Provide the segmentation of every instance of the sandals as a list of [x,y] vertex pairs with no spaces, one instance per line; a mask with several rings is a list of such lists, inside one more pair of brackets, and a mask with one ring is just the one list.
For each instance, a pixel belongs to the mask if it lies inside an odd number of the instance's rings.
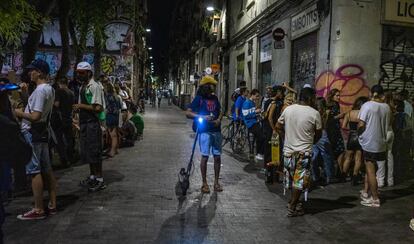
[[201,188],[201,192],[205,194],[206,194],[210,193],[210,189],[208,185],[206,184],[207,185],[203,185]]
[[290,205],[291,204],[288,204],[288,208],[287,208],[288,210],[287,217],[294,217],[303,216],[305,213],[303,206],[303,204],[302,203],[298,203],[295,209],[292,209]]
[[215,184],[214,187],[214,191],[217,192],[222,192],[223,190],[222,186],[218,184]]

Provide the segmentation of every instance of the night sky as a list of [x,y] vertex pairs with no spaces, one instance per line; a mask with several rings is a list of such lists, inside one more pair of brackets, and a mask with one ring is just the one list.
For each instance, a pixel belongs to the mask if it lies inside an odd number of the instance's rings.
[[170,24],[170,20],[177,0],[148,0],[149,10],[149,16],[148,25],[151,30],[149,41],[149,45],[153,47],[152,54],[154,58],[155,71],[156,75],[162,75],[162,71],[167,72],[168,44],[169,30]]

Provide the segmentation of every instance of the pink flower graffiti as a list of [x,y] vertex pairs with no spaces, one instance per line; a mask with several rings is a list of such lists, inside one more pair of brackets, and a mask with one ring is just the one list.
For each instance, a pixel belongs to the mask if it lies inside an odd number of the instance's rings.
[[370,91],[363,76],[365,70],[360,66],[356,64],[346,64],[337,69],[336,72],[330,71],[322,72],[316,80],[315,84],[317,95],[320,96],[326,97],[329,92],[333,89],[337,89],[341,91],[340,96],[340,103],[342,110],[347,110],[351,108],[354,102],[358,97],[365,96],[369,96]]

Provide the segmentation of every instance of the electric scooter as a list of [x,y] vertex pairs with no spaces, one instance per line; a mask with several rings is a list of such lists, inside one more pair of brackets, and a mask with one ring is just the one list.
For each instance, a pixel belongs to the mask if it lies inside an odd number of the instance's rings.
[[192,149],[192,151],[189,162],[188,163],[187,168],[182,168],[180,169],[178,177],[182,192],[182,194],[184,197],[187,193],[188,188],[189,190],[190,183],[189,178],[190,180],[191,171],[194,164],[193,159],[196,145],[199,134],[199,128],[204,121],[204,119],[200,117],[196,118],[196,123],[198,123],[197,130],[196,128],[196,133]]

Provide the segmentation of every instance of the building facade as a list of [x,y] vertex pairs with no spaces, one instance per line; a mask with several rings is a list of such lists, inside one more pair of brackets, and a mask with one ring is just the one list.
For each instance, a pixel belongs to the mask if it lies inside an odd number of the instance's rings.
[[[405,89],[414,95],[414,0],[233,0],[221,2],[220,9],[219,33],[213,42],[205,43],[191,57],[198,68],[197,72],[217,62],[222,67],[217,77],[220,82],[217,93],[222,103],[231,106],[231,102],[227,102],[233,90],[239,86],[241,81],[245,81],[249,89],[256,88],[264,92],[266,86],[287,82],[298,90],[306,84],[316,88],[318,96],[324,96],[334,88],[341,90],[341,104],[344,109],[351,106],[355,99],[360,96],[368,96],[370,87],[375,84],[381,84],[386,88],[398,91]],[[189,72],[196,71],[190,67]]]

